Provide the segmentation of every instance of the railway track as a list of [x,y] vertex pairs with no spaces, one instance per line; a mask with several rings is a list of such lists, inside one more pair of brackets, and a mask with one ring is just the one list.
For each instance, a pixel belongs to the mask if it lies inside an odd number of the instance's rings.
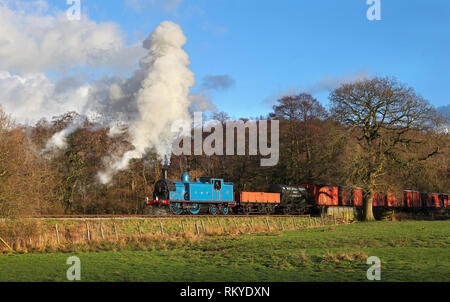
[[102,219],[164,219],[195,218],[240,218],[263,217],[281,218],[292,217],[309,217],[309,215],[257,215],[259,214],[251,215],[170,215],[172,214],[164,215],[113,215],[104,214],[100,215],[34,215],[27,218],[40,219],[68,219],[66,220],[75,219],[87,220]]

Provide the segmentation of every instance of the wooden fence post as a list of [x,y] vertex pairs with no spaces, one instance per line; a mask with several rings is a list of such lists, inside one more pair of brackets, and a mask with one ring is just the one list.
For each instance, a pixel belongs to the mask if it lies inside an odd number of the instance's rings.
[[89,242],[90,240],[91,242],[90,230],[89,229],[89,225],[86,221],[87,238]]
[[60,244],[59,233],[58,228],[58,224],[55,224],[55,228],[56,232],[57,243]]
[[116,226],[116,225],[117,224],[113,223],[114,232],[115,232],[116,241],[118,241],[119,237],[118,239],[118,232]]
[[195,226],[197,235],[199,235],[199,230],[197,222],[196,221]]
[[161,235],[164,235],[163,224],[162,226],[162,221],[160,221],[160,227]]
[[141,226],[140,228],[140,223],[137,223],[138,232],[140,237],[142,237]]
[[293,215],[292,220],[294,229],[296,229],[295,217]]
[[102,240],[105,240],[104,232],[102,226],[102,224],[100,224],[100,229]]
[[224,229],[221,223],[220,222],[220,217],[218,220],[218,224],[222,231],[223,233],[224,231]]
[[203,233],[206,233],[206,231],[203,220],[201,220],[202,230],[203,228]]

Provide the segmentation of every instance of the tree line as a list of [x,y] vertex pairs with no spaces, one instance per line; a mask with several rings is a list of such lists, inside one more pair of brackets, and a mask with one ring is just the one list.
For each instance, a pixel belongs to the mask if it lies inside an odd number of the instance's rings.
[[[221,178],[235,183],[236,190],[261,191],[268,190],[270,184],[290,184],[313,183],[362,187],[364,194],[366,219],[373,219],[371,200],[375,192],[388,191],[400,195],[402,190],[407,189],[425,192],[450,192],[450,135],[440,129],[448,120],[438,114],[433,107],[410,87],[392,78],[377,78],[342,85],[330,92],[330,106],[327,111],[311,94],[303,93],[281,97],[268,115],[260,119],[280,120],[280,159],[276,167],[260,167],[261,156],[172,155],[169,171],[170,178],[178,179],[183,172],[189,171],[191,178],[206,176]],[[77,117],[77,113],[70,112],[49,121],[43,119],[32,126],[18,125],[0,108],[0,216],[7,217],[35,214],[137,214],[146,212],[145,198],[153,196],[153,185],[162,177],[162,164],[155,153],[149,152],[144,158],[132,161],[128,170],[117,173],[111,185],[103,185],[98,182],[97,173],[105,167],[104,157],[118,150],[132,150],[126,134],[110,137],[107,130],[87,121],[67,137],[67,148],[49,152],[43,151],[48,141],[53,135],[69,126]],[[224,123],[229,118],[225,112],[214,113],[213,118]]]

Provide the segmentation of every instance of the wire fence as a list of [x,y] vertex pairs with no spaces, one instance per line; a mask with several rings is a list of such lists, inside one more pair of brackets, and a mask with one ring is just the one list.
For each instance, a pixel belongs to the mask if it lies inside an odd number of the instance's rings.
[[251,217],[202,217],[188,216],[176,219],[152,219],[120,220],[116,219],[104,220],[82,220],[72,221],[54,219],[39,221],[27,219],[12,221],[5,220],[0,223],[0,251],[5,252],[26,251],[41,251],[46,249],[65,250],[74,245],[96,245],[108,242],[113,249],[115,243],[123,245],[135,243],[147,243],[155,241],[176,240],[200,240],[208,237],[217,236],[240,235],[258,233],[271,233],[292,230],[326,227],[337,225],[346,224],[353,221],[344,216],[340,217],[327,215],[316,217],[302,217],[294,216],[272,217],[257,216]]

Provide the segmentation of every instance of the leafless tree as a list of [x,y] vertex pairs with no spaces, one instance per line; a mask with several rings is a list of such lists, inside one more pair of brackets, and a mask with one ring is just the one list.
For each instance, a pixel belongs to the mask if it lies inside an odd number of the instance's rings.
[[310,181],[313,179],[314,163],[320,152],[317,147],[321,140],[319,137],[321,131],[322,121],[327,118],[327,111],[318,101],[309,94],[301,93],[301,94],[290,96],[286,96],[278,100],[277,104],[273,108],[274,112],[270,115],[274,118],[287,122],[287,127],[281,127],[287,130],[284,134],[285,143],[289,146],[288,151],[290,159],[287,163],[290,176],[289,177],[291,182]]
[[354,151],[354,172],[359,178],[365,193],[365,198],[364,214],[365,220],[374,220],[372,205],[373,196],[380,188],[386,185],[382,179],[389,171],[389,166],[394,163],[402,165],[409,161],[416,159],[424,160],[438,153],[440,148],[436,146],[427,146],[430,148],[421,148],[423,154],[418,154],[415,146],[424,142],[418,138],[420,133],[430,132],[437,128],[439,121],[435,109],[422,97],[411,88],[399,82],[393,78],[383,78],[378,77],[371,79],[342,85],[331,93],[330,98],[333,116],[336,120],[349,127],[349,132],[357,138],[361,152]]

